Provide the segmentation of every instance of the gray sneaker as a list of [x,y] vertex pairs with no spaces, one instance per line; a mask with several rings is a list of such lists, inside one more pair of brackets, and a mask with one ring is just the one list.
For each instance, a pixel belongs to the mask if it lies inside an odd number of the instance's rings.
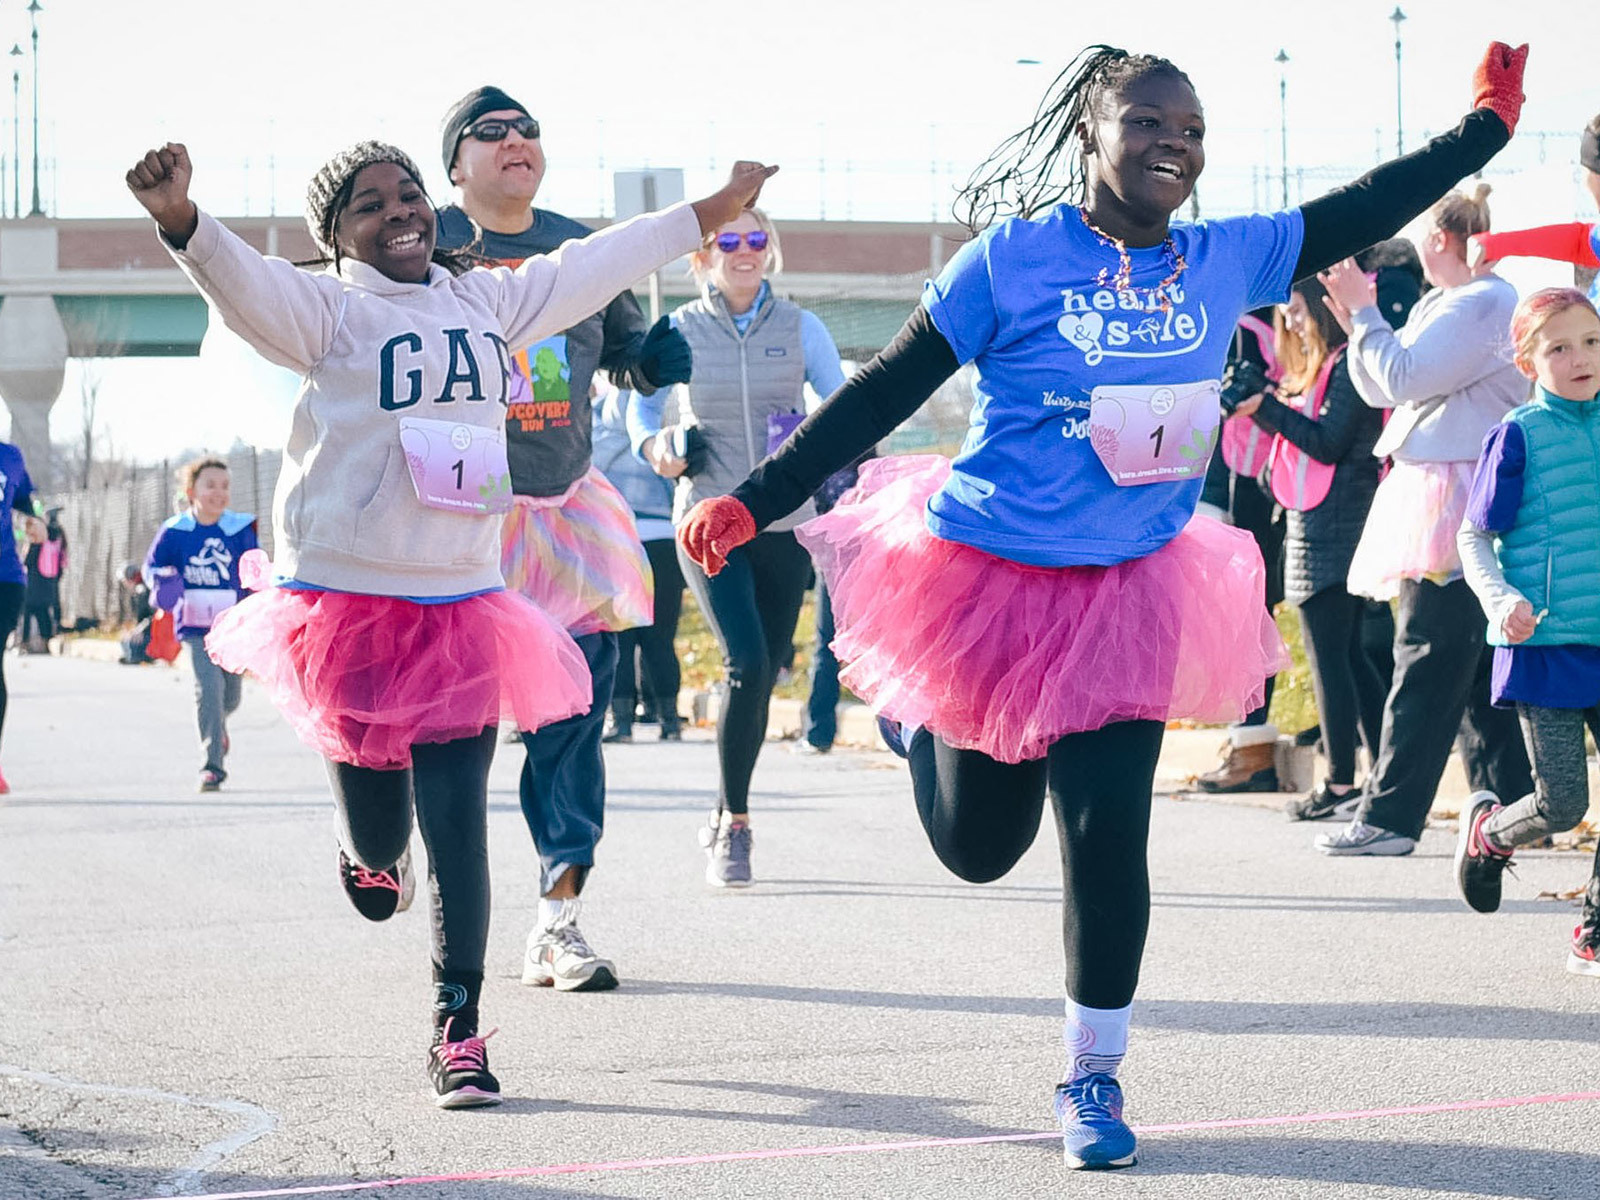
[[1315,841],[1316,848],[1325,855],[1336,856],[1368,855],[1373,856],[1398,856],[1412,854],[1417,840],[1352,818],[1350,823],[1336,832],[1319,835]]
[[700,833],[700,841],[708,856],[706,879],[711,886],[725,888],[744,888],[752,885],[751,860],[752,833],[748,823],[735,824],[727,819],[727,814],[722,814],[720,819],[716,814]]
[[556,990],[584,992],[610,990],[619,986],[614,963],[596,954],[588,944],[576,924],[580,901],[574,899],[564,901],[562,914],[556,924],[548,928],[535,928],[528,937],[521,983],[530,986],[553,986]]

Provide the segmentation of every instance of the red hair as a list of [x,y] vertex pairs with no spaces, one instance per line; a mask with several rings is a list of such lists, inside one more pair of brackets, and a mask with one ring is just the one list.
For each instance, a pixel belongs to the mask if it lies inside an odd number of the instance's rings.
[[1510,330],[1514,353],[1520,370],[1523,362],[1531,358],[1535,337],[1549,320],[1572,308],[1581,307],[1600,317],[1587,297],[1574,287],[1541,289],[1520,301],[1513,315]]

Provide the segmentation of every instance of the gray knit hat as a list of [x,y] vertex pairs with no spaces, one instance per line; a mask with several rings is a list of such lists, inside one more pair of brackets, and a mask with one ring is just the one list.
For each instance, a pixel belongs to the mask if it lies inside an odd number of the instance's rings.
[[409,173],[419,186],[423,187],[422,174],[414,161],[400,149],[389,144],[370,140],[360,142],[339,152],[318,170],[307,185],[306,202],[306,220],[312,237],[323,253],[331,257],[334,253],[332,225],[335,215],[332,211],[332,202],[341,189],[354,175],[367,166],[385,162],[394,163]]

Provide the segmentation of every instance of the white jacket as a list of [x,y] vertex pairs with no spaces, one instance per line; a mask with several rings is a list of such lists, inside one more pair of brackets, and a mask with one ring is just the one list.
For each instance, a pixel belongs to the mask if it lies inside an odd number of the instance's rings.
[[435,265],[426,284],[398,283],[363,263],[345,259],[340,273],[304,271],[281,259],[263,256],[204,212],[184,251],[167,248],[223,321],[268,360],[304,374],[274,502],[276,571],[304,583],[356,593],[424,597],[461,595],[501,586],[499,516],[457,513],[424,506],[417,498],[398,435],[401,416],[427,417],[496,429],[505,423],[511,353],[578,324],[644,275],[698,247],[701,233],[693,208],[685,204],[621,223],[510,268],[478,269],[458,277]]

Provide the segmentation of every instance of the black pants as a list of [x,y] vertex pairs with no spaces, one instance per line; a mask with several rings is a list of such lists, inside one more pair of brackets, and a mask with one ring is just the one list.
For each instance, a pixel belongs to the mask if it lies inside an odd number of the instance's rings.
[[767,729],[770,698],[778,670],[793,658],[792,638],[811,568],[809,557],[792,532],[767,532],[731,553],[723,570],[711,579],[679,548],[679,560],[687,584],[718,641],[724,657],[727,690],[718,720],[718,747],[720,771],[719,807],[736,814],[747,813],[749,784]]
[[23,604],[25,585],[20,583],[0,583],[0,731],[3,731],[7,705],[7,690],[4,676],[5,642],[12,630],[17,628],[19,615]]
[[1014,764],[1001,763],[977,751],[953,749],[925,730],[912,737],[910,763],[917,808],[936,855],[952,872],[971,882],[991,882],[1008,872],[1036,838],[1047,790],[1056,814],[1063,871],[1063,929],[1068,997],[1086,1007],[1112,1009],[1132,1003],[1149,922],[1150,898],[1147,847],[1153,779],[1165,727],[1158,721],[1128,721],[1058,739],[1043,759]]
[[496,747],[496,728],[488,727],[479,736],[442,743],[413,745],[411,769],[379,770],[330,761],[328,767],[344,850],[358,863],[376,871],[391,867],[404,852],[410,836],[413,806],[428,858],[432,961],[437,972],[482,974],[489,923],[490,897],[486,818],[487,778]]
[[[1284,574],[1283,551],[1287,523],[1276,509],[1276,501],[1251,478],[1232,475],[1228,514],[1232,525],[1251,534],[1258,546],[1264,563],[1266,584],[1265,601],[1269,616],[1284,597]],[[1276,676],[1266,679],[1262,704],[1243,719],[1242,725],[1257,726],[1267,723]]]
[[681,669],[673,646],[681,613],[684,580],[672,538],[644,542],[654,579],[654,616],[651,626],[621,631],[618,635],[620,657],[612,697],[612,714],[619,725],[631,724],[640,689],[654,702],[658,713],[669,716],[677,712],[677,698],[681,683]]
[[1387,685],[1361,642],[1367,601],[1351,594],[1342,585],[1321,590],[1298,607],[1325,752],[1329,763],[1328,783],[1354,785],[1357,741],[1366,745],[1371,762],[1377,761]]
[[1395,640],[1395,673],[1385,707],[1377,762],[1364,790],[1360,820],[1411,838],[1420,836],[1453,742],[1462,756],[1471,787],[1511,801],[1532,791],[1531,773],[1515,711],[1493,708],[1488,693],[1493,654],[1485,642],[1486,620],[1476,599],[1464,579],[1441,586],[1425,581],[1401,581]]

